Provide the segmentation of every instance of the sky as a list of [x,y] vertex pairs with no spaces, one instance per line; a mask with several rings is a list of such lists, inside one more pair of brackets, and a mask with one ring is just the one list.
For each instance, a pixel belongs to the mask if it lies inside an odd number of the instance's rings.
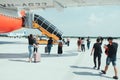
[[49,21],[53,24],[60,30],[62,31],[64,36],[106,36],[104,37],[109,36],[120,37],[120,6],[86,6],[82,7],[70,7],[62,9],[61,7],[61,9],[55,8],[51,8],[39,10],[36,10],[33,12],[40,15]]

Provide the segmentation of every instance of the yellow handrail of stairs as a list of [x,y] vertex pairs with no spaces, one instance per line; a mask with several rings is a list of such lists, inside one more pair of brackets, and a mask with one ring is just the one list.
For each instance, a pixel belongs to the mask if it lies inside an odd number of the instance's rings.
[[[39,23],[33,22],[33,28],[35,28],[41,31],[43,35],[46,35],[48,37],[52,37],[52,39],[53,39],[55,43],[59,40],[59,36],[58,38],[56,35],[49,32],[38,24]],[[43,44],[47,44],[45,43],[47,42],[43,43]],[[42,44],[42,42],[39,43]]]

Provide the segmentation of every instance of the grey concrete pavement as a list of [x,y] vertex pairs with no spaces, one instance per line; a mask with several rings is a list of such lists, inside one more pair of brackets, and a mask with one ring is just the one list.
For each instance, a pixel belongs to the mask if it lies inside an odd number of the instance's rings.
[[[45,45],[40,45],[39,48],[39,52],[41,55],[41,62],[37,63],[31,63],[27,62],[28,58],[27,59],[28,54],[28,50],[27,45],[28,47],[27,40],[28,39],[20,38],[22,39],[17,38],[13,39],[14,38],[0,38],[0,80],[40,80],[113,80],[112,77],[113,75],[114,77],[114,73],[112,65],[110,65],[109,69],[106,75],[102,75],[100,74],[100,70],[93,69],[93,60],[92,56],[90,56],[91,49],[84,52],[78,52],[77,49],[76,40],[78,39],[70,39],[71,42],[69,47],[68,48],[65,44],[63,47],[63,51],[64,50],[63,54],[59,56],[57,54],[57,45],[54,45],[52,48],[51,54],[49,55],[48,56],[45,52],[44,54],[44,49]],[[106,56],[103,52],[102,56],[102,60],[101,69],[104,69]],[[119,55],[120,49],[118,49],[117,66],[119,69],[120,65],[120,53]],[[95,41],[96,40],[92,40],[91,47]],[[120,78],[119,70],[118,68],[118,75]],[[107,42],[108,41],[104,41],[104,43],[106,44]],[[117,41],[119,43],[120,43],[118,39]]]

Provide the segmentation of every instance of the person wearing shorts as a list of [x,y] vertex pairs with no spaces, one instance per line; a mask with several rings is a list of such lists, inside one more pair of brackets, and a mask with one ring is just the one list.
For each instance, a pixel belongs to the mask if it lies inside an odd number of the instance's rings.
[[112,62],[112,65],[115,66],[116,66],[116,59],[115,58],[111,58],[107,57],[106,62],[107,66],[108,65]]
[[114,79],[118,79],[117,71],[116,64],[116,57],[118,45],[117,43],[113,42],[113,38],[112,37],[108,37],[108,40],[109,44],[103,47],[108,51],[105,51],[107,55],[106,61],[106,65],[104,70],[100,71],[104,74],[106,74],[107,71],[110,63],[112,62],[112,64],[114,68],[115,76],[113,76]]

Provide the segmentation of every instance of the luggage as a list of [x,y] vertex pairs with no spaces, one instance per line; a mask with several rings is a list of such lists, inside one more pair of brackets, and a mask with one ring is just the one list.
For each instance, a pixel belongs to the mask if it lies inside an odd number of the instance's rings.
[[34,53],[34,60],[35,64],[36,62],[40,62],[41,58],[40,53]]
[[46,45],[45,47],[45,53],[49,52],[48,51],[48,47]]

